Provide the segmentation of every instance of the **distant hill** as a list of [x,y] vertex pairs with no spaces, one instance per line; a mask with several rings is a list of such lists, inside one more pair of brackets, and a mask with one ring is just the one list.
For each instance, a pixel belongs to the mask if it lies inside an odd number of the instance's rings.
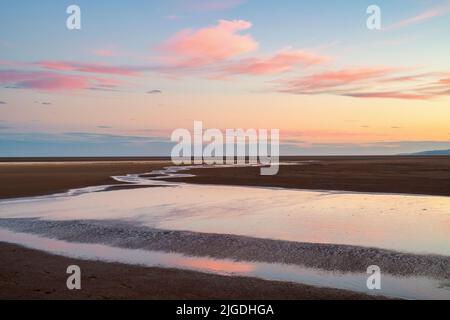
[[446,150],[435,150],[420,152],[411,154],[409,155],[426,156],[431,156],[446,155],[450,155],[450,149]]

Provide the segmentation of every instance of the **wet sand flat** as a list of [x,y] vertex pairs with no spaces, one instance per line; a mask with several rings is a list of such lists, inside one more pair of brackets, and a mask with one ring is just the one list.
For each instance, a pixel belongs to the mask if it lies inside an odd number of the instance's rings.
[[[260,280],[254,278],[221,276],[181,270],[157,268],[150,268],[113,263],[79,260],[49,254],[34,250],[27,249],[16,245],[0,243],[0,299],[161,299],[165,300],[178,299],[239,299],[301,300],[312,299],[378,299],[380,298],[338,289],[318,288],[304,285],[281,282]],[[82,290],[69,291],[66,287],[66,270],[69,265],[79,265],[82,271]]]
[[[274,176],[260,176],[260,169],[255,167],[196,169],[188,171],[196,177],[171,179],[170,181],[203,184],[261,186],[319,190],[327,190],[392,193],[400,193],[450,196],[450,156],[423,157],[401,156],[380,157],[283,157],[282,161],[303,161],[300,165],[281,166],[278,174]],[[2,187],[0,191],[0,199],[51,194],[74,188],[119,183],[110,176],[134,173],[144,173],[172,165],[170,159],[158,158],[8,158],[0,161],[0,176],[2,180]]]
[[[47,299],[61,298],[116,299],[296,299],[367,299],[373,297],[346,291],[246,278],[211,275],[189,271],[142,267],[92,261],[85,261],[57,256],[0,242],[0,294],[3,298],[14,299],[28,298]],[[439,195],[450,195],[450,157],[363,157],[311,158],[298,157],[287,159],[293,161],[309,161],[298,165],[281,166],[279,176],[259,176],[259,168],[240,168],[196,169],[190,171],[198,177],[169,180],[203,184],[243,185],[311,189]],[[0,163],[0,175],[2,179],[0,199],[50,194],[74,188],[117,183],[110,176],[149,172],[172,164],[169,160],[129,159],[11,159]],[[70,264],[87,265],[87,285],[83,292],[73,293],[65,288],[65,268]]]
[[[172,164],[168,161],[156,160],[126,159],[104,160],[94,158],[72,159],[72,161],[67,161],[68,159],[51,158],[45,159],[12,159],[0,161],[0,174],[2,186],[0,190],[0,199],[20,197],[45,195],[55,193],[64,192],[70,189],[101,185],[119,184],[110,176],[148,172]],[[14,160],[19,162],[12,162]]]
[[260,168],[255,167],[196,169],[188,171],[196,177],[171,179],[170,181],[195,183],[200,184],[261,186],[318,190],[328,190],[345,191],[434,195],[450,196],[450,156],[422,157],[409,157],[394,156],[390,157],[295,157],[283,158],[283,160],[294,161],[303,161],[302,165],[282,165],[277,176],[260,176]]

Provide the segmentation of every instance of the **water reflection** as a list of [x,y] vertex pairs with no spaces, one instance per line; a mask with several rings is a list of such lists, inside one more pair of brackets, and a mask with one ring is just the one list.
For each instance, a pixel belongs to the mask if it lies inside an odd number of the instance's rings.
[[367,290],[366,284],[367,274],[330,272],[293,265],[247,262],[238,262],[230,260],[191,257],[179,254],[139,250],[122,249],[98,244],[81,244],[43,238],[38,236],[20,233],[14,233],[0,228],[0,241],[19,244],[35,249],[75,258],[93,260],[99,260],[139,265],[150,267],[162,267],[177,268],[223,275],[235,275],[256,277],[268,280],[285,281],[300,283],[310,285],[343,289],[370,294],[384,295],[391,297],[410,299],[450,299],[450,287],[446,284],[433,279],[421,277],[396,277],[388,275],[382,275],[382,290],[374,292]]
[[60,220],[89,219],[114,219],[131,221],[160,229],[243,235],[252,237],[315,243],[331,243],[375,247],[417,253],[428,253],[450,255],[450,197],[410,195],[374,194],[253,188],[247,187],[207,186],[183,184],[168,188],[153,187],[155,188],[84,193],[78,196],[68,196],[10,201],[0,201],[0,217],[35,217]]

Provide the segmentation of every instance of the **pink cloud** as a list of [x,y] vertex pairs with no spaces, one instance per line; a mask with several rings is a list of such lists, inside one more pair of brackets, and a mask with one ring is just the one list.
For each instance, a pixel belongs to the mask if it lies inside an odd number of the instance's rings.
[[282,81],[278,91],[287,93],[300,94],[328,94],[346,96],[358,98],[382,98],[416,100],[427,100],[442,96],[446,96],[450,95],[450,91],[446,85],[448,79],[438,79],[443,74],[439,72],[433,72],[418,74],[409,74],[405,75],[401,74],[410,69],[404,68],[380,67],[366,67],[362,68],[351,68],[334,71],[327,71],[299,78]]
[[53,72],[33,71],[28,72],[11,70],[0,70],[0,84],[5,84],[15,88],[32,89],[48,91],[56,91],[79,90],[95,88],[114,88],[123,82],[113,79],[107,79],[103,78],[74,75],[67,75]]
[[113,66],[101,64],[97,64],[81,63],[66,61],[40,61],[35,64],[43,68],[58,71],[73,71],[89,73],[95,73],[115,75],[128,76],[136,76],[139,72],[138,68],[127,67],[121,66]]
[[252,24],[249,21],[237,20],[230,21],[226,20],[220,20],[217,25],[196,30],[186,29],[179,32],[171,38],[158,47],[160,50],[169,55],[168,61],[173,66],[178,66],[186,68],[204,66],[216,62],[224,61],[231,58],[256,50],[259,44],[249,35],[243,35],[238,33],[251,28]]
[[306,66],[321,64],[331,60],[329,57],[324,56],[300,50],[283,50],[269,57],[261,58],[250,58],[235,62],[225,67],[222,71],[224,76],[240,74],[260,75],[280,73],[292,70],[297,65]]
[[444,85],[450,86],[450,76],[449,78],[441,79],[439,82]]
[[395,23],[383,29],[387,30],[396,29],[404,27],[422,22],[438,17],[446,15],[450,13],[450,4],[446,4],[441,6],[429,9],[413,17],[408,18]]
[[295,93],[312,93],[327,89],[333,89],[350,84],[356,83],[360,84],[365,81],[380,78],[398,71],[398,69],[387,67],[370,67],[366,68],[356,68],[344,69],[336,71],[327,71],[300,78],[289,80],[285,83],[285,88],[283,91]]
[[89,87],[89,83],[88,79],[81,77],[67,76],[55,76],[43,78],[34,79],[26,80],[22,81],[17,84],[18,87],[23,88],[43,90],[51,91],[72,90],[76,90],[85,89]]

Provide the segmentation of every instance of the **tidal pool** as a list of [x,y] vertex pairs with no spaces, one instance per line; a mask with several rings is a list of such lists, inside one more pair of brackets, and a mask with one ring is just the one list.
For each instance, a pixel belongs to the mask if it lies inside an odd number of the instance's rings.
[[292,265],[254,262],[240,262],[227,259],[215,259],[199,257],[194,257],[173,253],[167,253],[143,250],[135,250],[118,248],[97,244],[83,244],[45,238],[34,235],[13,232],[0,228],[0,241],[22,245],[29,248],[78,259],[107,261],[151,267],[161,267],[182,269],[229,276],[247,276],[270,280],[299,283],[321,287],[329,287],[354,291],[374,295],[383,295],[389,297],[407,299],[450,299],[450,285],[437,280],[423,277],[396,277],[389,275],[383,275],[381,290],[372,291],[367,289],[366,283],[368,275],[360,273],[350,273],[332,272]]
[[151,227],[163,229],[241,235],[262,238],[303,242],[341,244],[381,248],[423,254],[431,254],[450,255],[450,197],[411,195],[355,193],[258,188],[180,184],[181,185],[101,192],[98,188],[86,189],[78,195],[67,195],[0,201],[0,218],[33,217],[58,220],[98,219],[131,221]]

